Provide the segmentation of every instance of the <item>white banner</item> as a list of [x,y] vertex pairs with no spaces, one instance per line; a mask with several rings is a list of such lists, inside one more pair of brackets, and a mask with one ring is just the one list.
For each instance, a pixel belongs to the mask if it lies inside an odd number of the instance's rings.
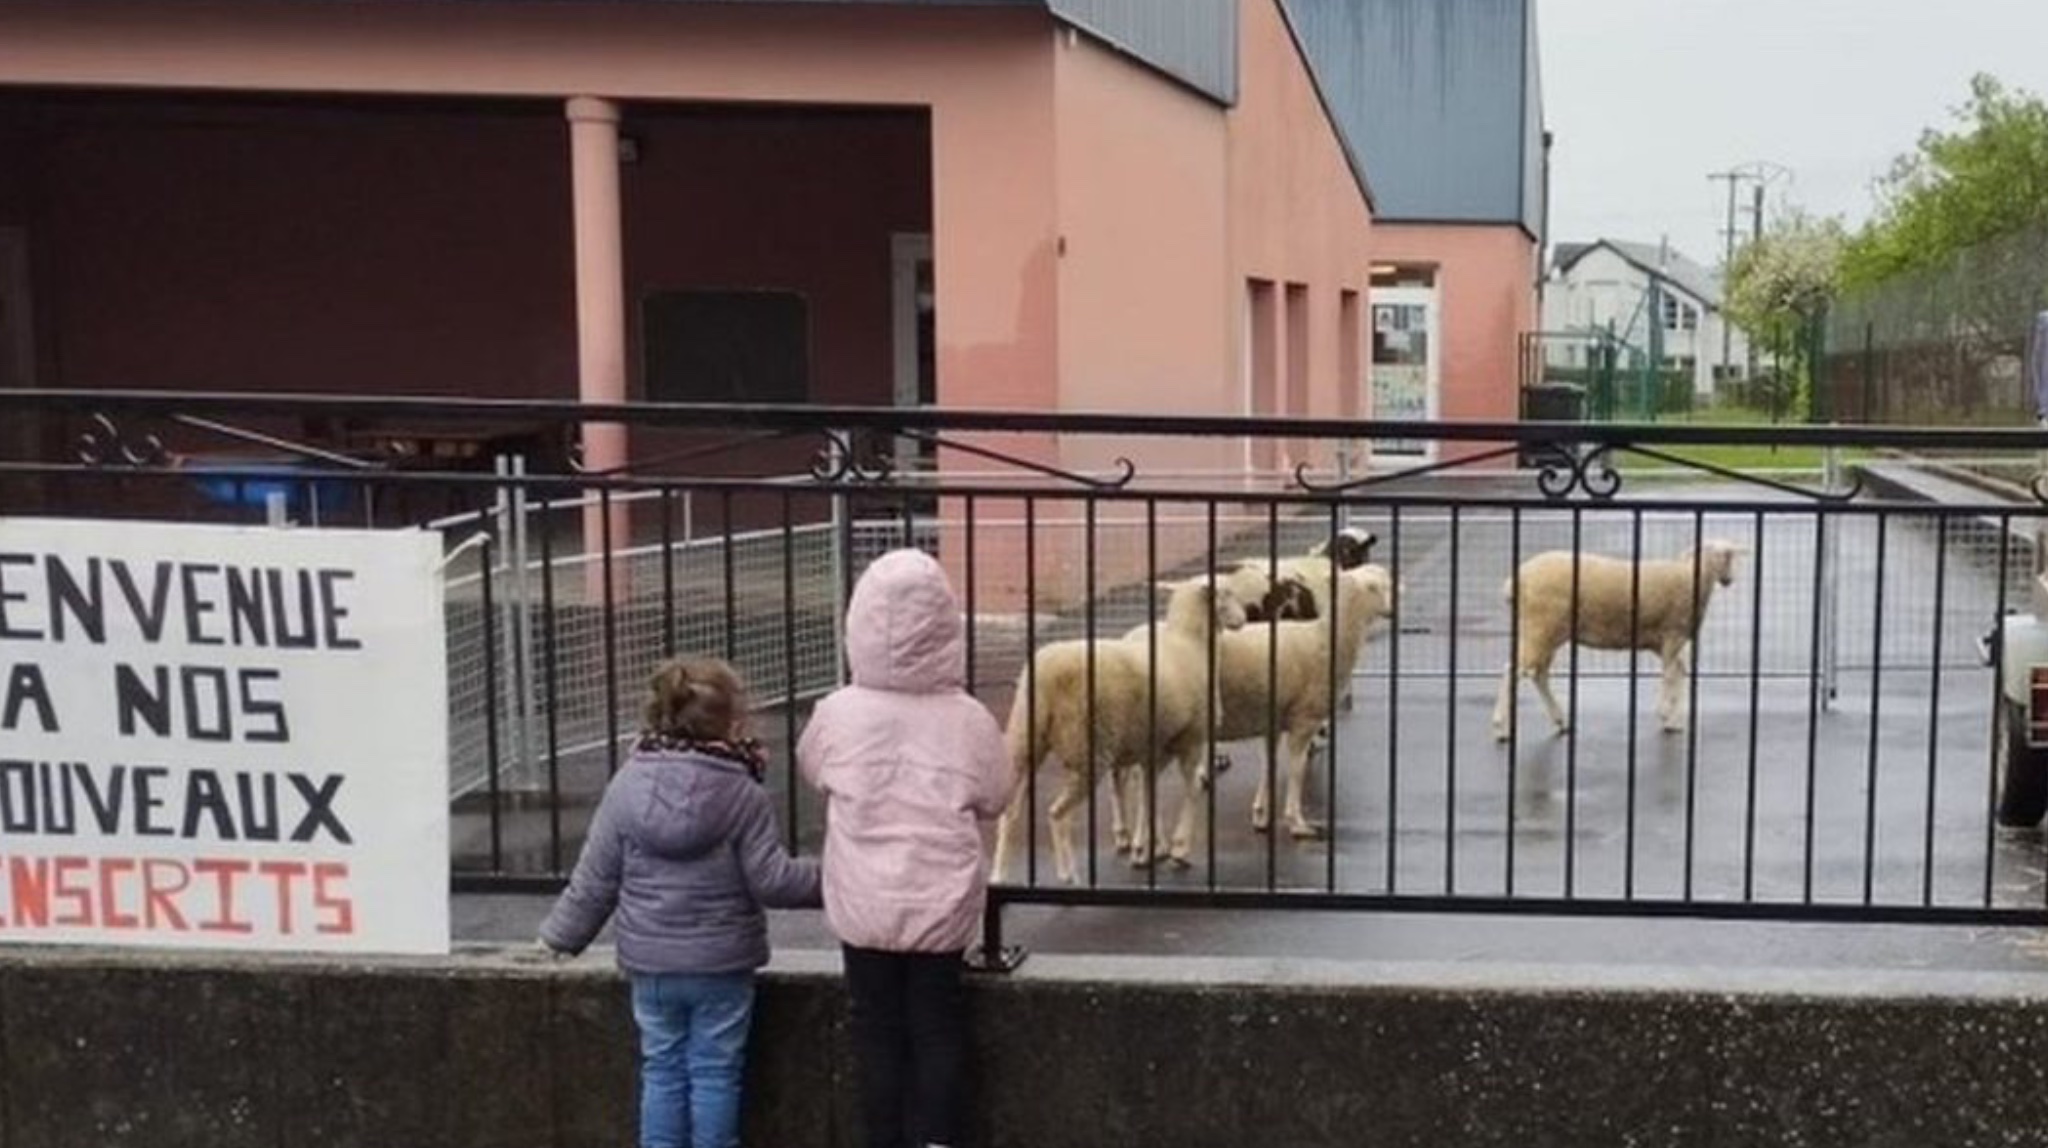
[[448,952],[447,690],[438,535],[427,531],[288,530],[85,520],[0,519],[0,942],[432,954]]

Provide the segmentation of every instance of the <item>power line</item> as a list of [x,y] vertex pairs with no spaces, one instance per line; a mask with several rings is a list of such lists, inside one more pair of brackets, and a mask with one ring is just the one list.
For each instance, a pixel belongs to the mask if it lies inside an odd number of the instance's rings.
[[[1723,281],[1732,269],[1738,238],[1742,234],[1737,225],[1739,186],[1745,182],[1752,184],[1752,202],[1748,209],[1751,215],[1750,240],[1760,241],[1764,233],[1767,185],[1791,174],[1791,170],[1770,161],[1754,161],[1732,167],[1725,171],[1709,173],[1708,180],[1727,183],[1726,223],[1721,230],[1724,240]],[[1727,321],[1724,307],[1722,326],[1721,375],[1727,375],[1732,357],[1732,324]]]

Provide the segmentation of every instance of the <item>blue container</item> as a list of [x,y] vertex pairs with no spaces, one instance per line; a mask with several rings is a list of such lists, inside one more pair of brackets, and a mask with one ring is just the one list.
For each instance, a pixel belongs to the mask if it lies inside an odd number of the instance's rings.
[[298,521],[325,520],[348,512],[355,506],[356,484],[335,478],[309,479],[295,477],[295,472],[325,465],[309,460],[271,458],[240,460],[212,455],[203,463],[187,463],[184,469],[193,473],[192,483],[209,505],[234,509],[261,519],[273,496],[282,496],[288,516]]

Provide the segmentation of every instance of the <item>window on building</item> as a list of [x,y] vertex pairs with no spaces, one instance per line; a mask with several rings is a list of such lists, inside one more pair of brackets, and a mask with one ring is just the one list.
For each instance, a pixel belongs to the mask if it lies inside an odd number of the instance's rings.
[[[1247,281],[1247,328],[1245,374],[1245,410],[1248,414],[1266,416],[1276,414],[1281,397],[1281,295],[1278,285],[1269,280],[1252,279]],[[1248,439],[1245,443],[1245,458],[1248,469],[1271,470],[1277,466],[1277,448],[1271,439]]]
[[1436,285],[1436,268],[1432,265],[1386,264],[1374,264],[1370,270],[1370,285],[1374,287],[1431,287]]
[[1697,308],[1675,295],[1667,293],[1662,295],[1663,321],[1666,330],[1697,330],[1699,314]]
[[1309,289],[1305,284],[1289,283],[1285,288],[1286,357],[1284,390],[1280,405],[1282,414],[1292,417],[1306,417],[1310,409],[1310,326]]
[[642,304],[644,384],[647,400],[663,402],[801,403],[810,400],[808,306],[805,297],[791,292],[760,291],[675,290],[650,293]]
[[1344,419],[1358,418],[1364,406],[1363,329],[1361,293],[1353,289],[1341,289],[1339,308],[1339,413]]

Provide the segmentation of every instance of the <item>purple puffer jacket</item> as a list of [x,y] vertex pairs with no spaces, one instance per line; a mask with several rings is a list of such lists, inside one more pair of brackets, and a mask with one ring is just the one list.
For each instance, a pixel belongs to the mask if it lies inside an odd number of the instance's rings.
[[582,952],[616,908],[618,966],[632,973],[713,973],[749,970],[765,965],[769,955],[763,907],[815,907],[821,903],[818,861],[787,855],[779,839],[769,796],[742,764],[706,754],[636,751],[607,787],[571,881],[540,929],[541,941],[560,952]]

